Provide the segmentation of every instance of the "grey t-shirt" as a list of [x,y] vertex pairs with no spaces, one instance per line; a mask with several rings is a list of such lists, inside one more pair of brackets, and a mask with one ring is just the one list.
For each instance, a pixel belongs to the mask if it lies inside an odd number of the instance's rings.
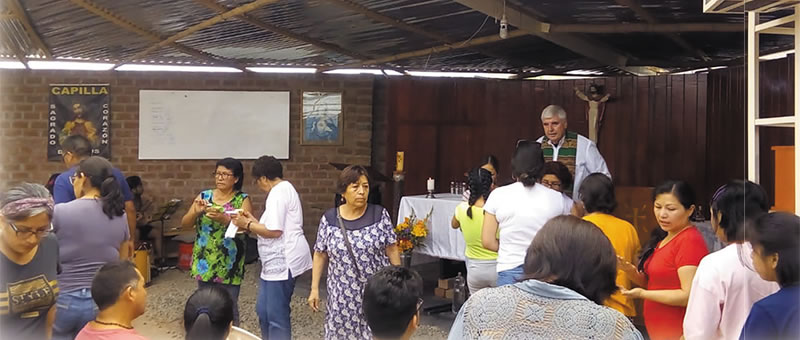
[[122,243],[130,238],[127,220],[125,214],[110,219],[102,210],[102,204],[99,200],[91,199],[78,199],[67,203],[57,204],[54,211],[53,222],[54,230],[58,240],[60,255],[61,273],[58,278],[62,293],[67,293],[85,288],[91,288],[91,283],[96,271],[106,263],[119,260],[119,248]]
[[24,265],[20,265],[10,260],[0,252],[0,339],[45,339],[46,320],[48,311],[55,303],[56,297],[59,290],[57,281],[58,247],[57,240],[52,234],[41,240],[36,253],[30,262]]

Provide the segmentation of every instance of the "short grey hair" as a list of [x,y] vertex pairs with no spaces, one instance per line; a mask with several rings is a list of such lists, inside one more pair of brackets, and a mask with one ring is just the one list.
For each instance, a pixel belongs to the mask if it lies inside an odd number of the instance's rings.
[[561,106],[555,105],[548,105],[542,112],[541,116],[541,120],[549,119],[556,116],[563,121],[567,120],[567,114],[565,110]]
[[53,213],[53,201],[49,191],[43,185],[32,183],[22,183],[9,189],[0,195],[0,213],[7,219],[14,222],[20,221],[30,217],[45,213],[52,219]]

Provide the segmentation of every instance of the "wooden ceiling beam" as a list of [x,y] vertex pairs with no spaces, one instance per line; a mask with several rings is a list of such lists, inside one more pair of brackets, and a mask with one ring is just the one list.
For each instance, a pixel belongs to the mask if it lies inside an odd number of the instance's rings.
[[641,23],[622,23],[620,24],[551,24],[549,27],[549,32],[554,33],[572,33],[595,34],[634,33],[669,33],[692,32],[745,32],[746,26],[742,24],[730,23],[677,23],[663,24]]
[[[646,10],[635,0],[615,0],[620,5],[625,6],[632,10],[636,15],[645,21],[652,24],[660,24],[659,20],[653,16]],[[694,47],[685,39],[674,33],[662,33],[662,35],[668,38],[686,50],[696,55],[702,60],[707,61],[711,60],[706,53],[699,49]]]
[[[127,19],[111,11],[96,4],[89,0],[70,0],[75,4],[100,17],[124,29],[153,41],[159,42],[165,39],[165,38],[154,32],[147,30]],[[173,41],[170,45],[183,53],[217,64],[243,69],[243,67],[230,60],[213,55],[184,45]]]
[[[455,40],[442,34],[430,31],[407,23],[401,20],[387,16],[383,14],[374,11],[351,0],[326,0],[347,9],[363,15],[375,21],[383,23],[397,28],[406,31],[443,43],[449,44],[456,43]],[[484,55],[500,59],[511,59],[508,57],[490,50],[472,47],[473,50]],[[510,61],[518,63],[525,61],[515,60]]]
[[625,69],[629,58],[610,47],[602,43],[580,37],[570,33],[549,33],[550,24],[541,21],[510,3],[506,3],[502,0],[453,0],[463,5],[498,19],[505,12],[508,23],[528,33],[539,37],[603,64],[612,66],[628,72],[635,73],[635,71]]
[[[334,52],[355,59],[362,60],[371,59],[369,57],[357,52],[349,50],[335,44],[329,43],[303,35],[295,33],[287,29],[282,28],[258,19],[246,14],[239,14],[236,18],[261,29],[285,36],[291,39],[309,44],[318,48]],[[194,0],[219,13],[224,13],[230,9],[214,0]]]
[[[497,42],[503,39],[496,34],[453,43],[445,44],[434,47],[397,54],[385,57],[368,60],[355,63],[324,68],[319,68],[318,73],[340,68],[351,68],[372,65],[378,65],[407,59],[435,54],[454,50],[471,48],[482,45]],[[528,33],[519,30],[509,31],[508,39],[528,35]]]
[[278,1],[279,0],[257,0],[247,4],[237,7],[208,19],[201,22],[173,35],[122,61],[113,67],[116,68],[122,65],[143,57],[160,48],[174,43],[177,41],[203,29],[210,27],[217,23],[246,13]]
[[6,3],[9,8],[8,8],[24,27],[25,31],[29,38],[40,51],[48,58],[52,58],[51,52],[33,26],[27,15],[27,13],[19,1],[20,0],[7,0]]

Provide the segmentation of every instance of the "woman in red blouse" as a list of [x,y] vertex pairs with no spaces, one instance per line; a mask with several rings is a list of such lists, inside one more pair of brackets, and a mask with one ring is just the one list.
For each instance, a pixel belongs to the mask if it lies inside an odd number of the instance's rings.
[[685,181],[667,181],[654,189],[654,212],[660,228],[656,228],[650,241],[643,249],[638,267],[621,259],[619,267],[631,277],[633,282],[644,288],[622,289],[622,293],[632,298],[645,299],[643,315],[648,334],[652,340],[679,339],[682,335],[682,325],[692,282],[700,260],[709,252],[699,231],[688,221],[695,208],[693,204],[695,197],[693,190]]

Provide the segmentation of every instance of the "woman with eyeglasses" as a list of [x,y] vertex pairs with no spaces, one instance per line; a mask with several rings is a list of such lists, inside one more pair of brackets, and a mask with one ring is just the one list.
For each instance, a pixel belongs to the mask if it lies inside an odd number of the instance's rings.
[[651,239],[644,247],[637,266],[621,258],[619,266],[636,285],[645,288],[621,289],[622,294],[630,298],[644,300],[643,316],[646,328],[650,338],[656,340],[681,338],[683,331],[683,322],[694,277],[701,259],[708,254],[707,246],[700,232],[690,223],[689,218],[694,211],[695,194],[690,185],[683,181],[666,181],[653,190],[654,213],[659,225],[653,232]]
[[130,238],[123,196],[120,185],[113,173],[111,164],[104,158],[93,156],[80,162],[70,180],[73,186],[76,200],[56,205],[54,210],[53,219],[54,232],[58,239],[61,270],[58,279],[61,292],[57,299],[57,307],[53,332],[53,339],[73,339],[84,326],[95,318],[98,310],[91,296],[91,286],[93,278],[98,269],[108,262],[129,258],[128,245]]
[[39,184],[23,183],[4,192],[0,198],[0,293],[0,339],[45,339],[50,337],[55,310],[55,304],[59,289],[57,278],[58,254],[57,240],[50,233],[52,229],[51,219],[53,214],[54,203],[47,189]]
[[701,260],[694,278],[683,323],[684,336],[687,340],[722,339],[733,339],[739,336],[750,309],[755,302],[779,290],[778,284],[764,280],[753,270],[753,263],[751,258],[752,248],[745,240],[745,223],[767,212],[769,208],[768,196],[762,187],[753,182],[736,180],[718,189],[711,201],[711,225],[717,237],[728,245],[722,249],[706,256]]
[[238,297],[244,275],[244,265],[246,250],[246,237],[244,233],[239,233],[233,238],[226,238],[225,233],[231,221],[231,214],[240,209],[252,214],[251,200],[248,195],[242,191],[244,176],[243,164],[234,158],[226,158],[217,162],[213,176],[215,180],[215,187],[201,192],[194,200],[189,210],[182,218],[182,227],[187,228],[195,227],[197,234],[193,248],[193,258],[190,275],[198,281],[198,287],[217,286],[228,291],[234,302],[234,325],[239,325]]

